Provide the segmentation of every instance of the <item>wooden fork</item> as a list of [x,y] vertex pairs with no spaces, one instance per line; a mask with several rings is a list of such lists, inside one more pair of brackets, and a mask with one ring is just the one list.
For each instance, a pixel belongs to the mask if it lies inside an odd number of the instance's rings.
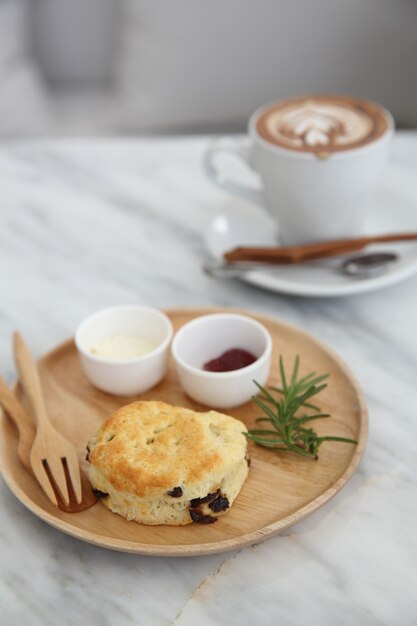
[[52,426],[46,413],[37,366],[26,345],[19,333],[14,333],[13,339],[15,360],[23,388],[30,401],[36,421],[36,434],[30,453],[30,463],[33,471],[38,481],[45,493],[54,505],[59,506],[48,475],[48,472],[52,477],[65,503],[69,505],[69,495],[65,473],[65,465],[67,470],[77,502],[81,504],[82,492],[80,470],[77,454],[73,445],[67,440]]
[[[0,377],[0,403],[7,415],[14,423],[18,431],[17,453],[21,461],[28,471],[33,474],[30,459],[30,453],[36,432],[33,421],[31,417],[19,402],[14,393],[8,386],[4,380]],[[77,502],[75,496],[67,469],[66,476],[70,500],[69,505],[64,502],[56,485],[52,482],[53,489],[58,502],[58,508],[67,513],[77,513],[85,510],[91,507],[97,502],[97,498],[85,473],[81,470],[82,498],[81,504]]]

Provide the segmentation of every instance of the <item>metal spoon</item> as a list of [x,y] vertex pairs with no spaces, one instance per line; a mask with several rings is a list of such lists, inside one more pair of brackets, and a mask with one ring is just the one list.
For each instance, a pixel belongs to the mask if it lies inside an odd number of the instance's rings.
[[[305,265],[320,267],[326,266],[330,269],[335,269],[345,274],[355,278],[366,279],[375,277],[384,274],[392,264],[398,260],[398,255],[394,253],[382,252],[380,253],[366,253],[349,257],[345,259],[337,264],[309,262],[304,264]],[[205,273],[212,277],[219,278],[240,278],[245,276],[248,272],[265,268],[279,268],[278,264],[272,264],[248,262],[237,262],[233,263],[220,260],[213,259],[206,261],[203,265],[203,269]]]

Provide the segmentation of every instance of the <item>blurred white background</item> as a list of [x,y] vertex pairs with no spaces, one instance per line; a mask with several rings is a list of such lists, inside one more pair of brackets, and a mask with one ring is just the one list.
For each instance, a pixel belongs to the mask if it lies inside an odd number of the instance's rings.
[[251,112],[261,104],[275,98],[318,92],[348,93],[374,99],[392,111],[399,127],[417,127],[417,2],[412,0],[245,0],[53,0],[0,0],[0,137],[161,133],[241,131]]

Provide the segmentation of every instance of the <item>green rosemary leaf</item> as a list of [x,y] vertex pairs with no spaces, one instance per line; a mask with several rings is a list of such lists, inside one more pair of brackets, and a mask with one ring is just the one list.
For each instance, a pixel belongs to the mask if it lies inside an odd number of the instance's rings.
[[358,441],[353,439],[340,437],[330,436],[325,436],[317,438],[321,441],[335,441],[349,443],[358,445]]
[[[320,409],[321,408],[317,406],[310,403],[304,402],[302,406],[309,408],[313,410],[319,411]],[[282,388],[274,386],[272,386],[271,385],[270,390],[283,394],[284,392],[284,390]],[[277,401],[274,401],[274,405],[275,403]]]
[[297,397],[293,404],[291,408],[294,414],[303,404],[307,400],[311,397],[316,395],[323,390],[328,386],[325,384],[318,387],[311,387],[301,395]]
[[253,435],[249,432],[243,434],[248,438],[252,440],[257,444],[265,447],[286,446],[285,441],[277,439],[278,440],[274,440],[266,438],[262,438],[258,436],[254,435]]
[[331,415],[322,413],[320,414],[315,414],[310,416],[306,416],[299,418],[296,417],[291,420],[295,424],[301,424],[318,419],[331,417]]
[[[254,381],[261,393],[253,399],[266,416],[256,418],[256,422],[268,422],[275,430],[264,429],[260,428],[244,433],[246,437],[258,445],[279,450],[288,450],[309,458],[318,458],[318,451],[323,442],[330,441],[357,444],[356,440],[334,436],[327,436],[319,437],[313,429],[304,427],[305,424],[318,419],[331,417],[329,414],[321,412],[320,408],[308,401],[326,388],[329,375],[325,374],[317,376],[315,372],[306,375],[302,378],[298,378],[300,362],[298,354],[295,359],[289,383],[287,381],[282,356],[279,360],[282,387],[272,387],[266,388]],[[298,416],[297,413],[301,407],[307,408],[315,412],[309,415]],[[279,394],[276,398],[274,394]]]
[[252,436],[255,435],[268,435],[270,434],[275,436],[276,437],[277,436],[277,432],[276,431],[259,429],[251,429],[250,433]]
[[[301,381],[300,380],[298,384],[303,386],[316,386],[321,382],[329,378],[329,374],[325,374],[313,377],[312,379],[308,379],[305,383]],[[309,377],[304,377],[307,378]]]
[[256,397],[255,396],[254,400],[256,403],[264,412],[269,418],[272,422],[274,422],[279,421],[279,420],[272,410],[263,402],[258,398]]
[[258,397],[263,401],[271,404],[274,406],[276,406],[276,401],[272,399],[271,399],[266,396],[260,393]]
[[276,401],[269,391],[264,387],[259,384],[255,381],[254,381],[256,386],[260,389],[265,398],[263,399],[266,399],[275,406],[276,405]]
[[298,385],[305,385],[307,381],[309,381],[316,376],[316,372],[314,371],[302,378],[298,381]]
[[285,373],[284,369],[282,356],[280,356],[279,361],[279,365],[281,374],[281,378],[284,391],[284,393],[287,393],[287,385]]
[[297,381],[298,372],[299,368],[299,357],[300,356],[296,355],[292,374],[291,381],[290,385],[293,387],[296,385]]
[[300,455],[311,458],[315,458],[316,454],[308,449],[300,445],[289,444],[288,447],[289,450],[295,452]]

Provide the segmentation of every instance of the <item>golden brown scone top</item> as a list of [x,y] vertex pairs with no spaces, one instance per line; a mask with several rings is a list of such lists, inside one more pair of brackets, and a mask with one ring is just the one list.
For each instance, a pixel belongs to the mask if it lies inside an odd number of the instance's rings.
[[246,443],[241,432],[247,429],[242,423],[228,416],[212,411],[205,413],[197,413],[185,408],[172,406],[162,402],[144,402],[138,401],[122,407],[105,422],[97,434],[88,444],[90,463],[99,469],[115,488],[121,491],[133,493],[139,497],[145,497],[185,484],[191,486],[203,482],[208,475],[222,474],[225,461],[230,462],[234,456],[238,457]]

